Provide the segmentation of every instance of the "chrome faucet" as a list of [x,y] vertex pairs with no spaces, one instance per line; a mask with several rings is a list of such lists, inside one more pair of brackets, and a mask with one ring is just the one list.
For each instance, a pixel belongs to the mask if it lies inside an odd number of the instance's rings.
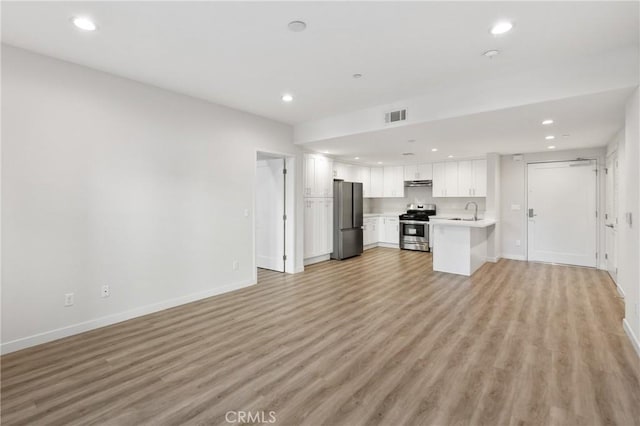
[[477,216],[478,206],[476,202],[472,201],[467,203],[465,207],[465,210],[468,210],[470,205],[473,204],[475,208],[474,211],[473,220],[476,221],[478,220]]

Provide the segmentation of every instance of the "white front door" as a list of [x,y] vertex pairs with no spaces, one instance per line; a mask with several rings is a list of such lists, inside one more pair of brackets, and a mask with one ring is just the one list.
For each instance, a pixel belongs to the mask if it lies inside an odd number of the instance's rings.
[[255,212],[256,234],[256,261],[257,267],[284,272],[284,223],[284,176],[283,172],[284,164],[284,159],[262,159],[257,161],[256,178],[256,205]]
[[618,194],[617,183],[617,155],[614,153],[607,158],[606,167],[606,187],[605,214],[604,218],[605,224],[605,240],[606,248],[605,259],[607,269],[614,282],[617,282],[617,209]]
[[528,260],[593,267],[597,266],[596,242],[597,224],[596,185],[597,181],[596,164],[595,160],[578,160],[562,162],[528,164]]

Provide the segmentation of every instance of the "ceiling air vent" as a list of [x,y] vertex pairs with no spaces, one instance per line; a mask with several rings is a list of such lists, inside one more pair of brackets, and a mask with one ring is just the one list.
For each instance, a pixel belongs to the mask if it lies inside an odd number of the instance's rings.
[[393,123],[397,122],[404,121],[407,119],[407,109],[399,109],[401,110],[392,111],[385,113],[385,123]]

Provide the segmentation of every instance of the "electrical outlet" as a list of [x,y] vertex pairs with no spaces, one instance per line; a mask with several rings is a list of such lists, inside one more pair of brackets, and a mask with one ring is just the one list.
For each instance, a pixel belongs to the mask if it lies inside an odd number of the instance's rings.
[[74,305],[74,293],[66,293],[64,297],[64,306],[67,307]]
[[109,285],[103,285],[101,291],[101,297],[104,298],[109,297],[110,295],[110,289]]
[[232,265],[233,269],[234,270],[238,270],[239,268],[239,262],[236,260],[234,260]]
[[515,245],[519,247],[520,245],[521,247],[521,240],[515,240]]

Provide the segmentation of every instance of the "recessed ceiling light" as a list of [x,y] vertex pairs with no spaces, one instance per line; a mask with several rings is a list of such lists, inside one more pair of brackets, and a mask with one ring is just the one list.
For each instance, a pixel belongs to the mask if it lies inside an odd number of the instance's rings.
[[382,161],[378,161],[377,164],[383,164],[383,162]]
[[488,50],[484,52],[483,51],[483,56],[490,58],[492,58],[500,54],[500,51],[498,50]]
[[294,20],[296,21],[291,21],[288,25],[289,30],[293,32],[301,32],[305,30],[307,26],[307,25],[304,21]]
[[329,154],[329,151],[325,151],[327,150],[323,151],[325,154]]
[[554,149],[557,147],[553,145],[551,145],[546,148],[550,149]]
[[544,138],[547,140],[551,140],[555,139],[555,136],[551,135],[547,136]]
[[513,28],[513,24],[511,22],[507,21],[503,21],[496,23],[490,30],[491,34],[496,35],[500,35],[506,33],[512,29]]
[[448,158],[452,158],[455,156],[451,155],[448,155]]
[[359,73],[355,73],[354,75],[353,73],[353,78],[357,79],[362,78],[363,75]]
[[436,148],[432,148],[431,150],[432,152],[436,152],[439,150]]
[[72,20],[73,24],[78,28],[85,31],[95,31],[97,28],[96,24],[90,19],[85,17],[73,17]]
[[361,158],[359,157],[354,157],[355,160],[359,160]]
[[551,119],[547,119],[543,121],[542,120],[542,125],[550,125],[554,123],[555,122]]
[[410,143],[414,143],[415,141],[415,139],[410,139],[406,142]]
[[293,101],[293,96],[290,94],[284,94],[282,97],[282,101],[286,102],[290,102]]
[[562,137],[566,138],[570,137],[570,134],[563,134]]

